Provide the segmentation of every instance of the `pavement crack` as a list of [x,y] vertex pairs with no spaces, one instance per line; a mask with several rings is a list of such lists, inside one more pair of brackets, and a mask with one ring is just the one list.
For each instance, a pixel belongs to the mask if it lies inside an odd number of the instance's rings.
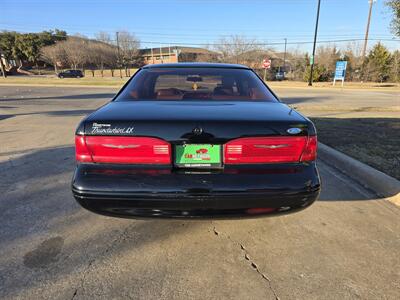
[[85,268],[82,272],[82,276],[78,285],[75,289],[73,295],[71,299],[72,300],[77,296],[79,289],[83,289],[86,279],[87,274],[89,273],[90,269],[99,257],[102,257],[109,252],[118,245],[126,240],[128,237],[127,232],[135,225],[131,224],[133,225],[128,226],[112,241],[108,247],[103,250],[100,254],[90,260]]
[[72,300],[75,298],[78,292],[78,288],[76,288],[71,299]]
[[249,264],[252,268],[254,270],[258,273],[263,280],[267,282],[267,285],[274,295],[274,296],[276,300],[280,300],[280,299],[272,285],[272,283],[269,277],[264,273],[260,270],[257,264],[251,257],[245,246],[242,243],[232,239],[229,235],[223,235],[217,230],[215,226],[214,225],[213,230],[214,234],[218,236],[223,236],[232,243],[238,245],[243,253],[245,260],[249,262]]

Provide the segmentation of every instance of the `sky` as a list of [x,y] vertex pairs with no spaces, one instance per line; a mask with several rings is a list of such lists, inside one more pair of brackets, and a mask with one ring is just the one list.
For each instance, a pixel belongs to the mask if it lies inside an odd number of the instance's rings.
[[[164,0],[117,0],[113,1],[97,0],[0,0],[1,15],[0,20],[0,30],[12,30],[22,32],[35,32],[57,28],[65,30],[70,34],[80,33],[92,38],[100,31],[107,31],[114,37],[116,31],[128,31],[133,33],[140,39],[142,48],[175,45],[186,45],[202,47],[229,35],[240,35],[271,45],[278,51],[283,49],[284,39],[287,38],[288,48],[311,52],[315,25],[317,5],[318,0]],[[320,42],[336,40],[335,44],[344,47],[349,42],[338,42],[337,40],[360,39],[364,38],[369,6],[368,0],[321,0],[320,22],[318,36]],[[395,40],[389,29],[391,17],[390,11],[384,4],[384,0],[378,0],[374,4],[371,22],[369,47],[381,39],[390,49],[400,49],[400,39]]]

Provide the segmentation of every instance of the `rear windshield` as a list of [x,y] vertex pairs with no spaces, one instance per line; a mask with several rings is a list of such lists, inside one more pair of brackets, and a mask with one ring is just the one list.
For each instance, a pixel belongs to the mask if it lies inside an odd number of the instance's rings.
[[179,100],[191,100],[218,101],[222,100],[237,101],[264,101],[277,102],[276,98],[256,75],[253,71],[245,69],[221,68],[154,68],[149,69],[143,69],[138,72],[116,99],[116,101],[143,100],[155,100],[157,101],[168,100],[174,101]]

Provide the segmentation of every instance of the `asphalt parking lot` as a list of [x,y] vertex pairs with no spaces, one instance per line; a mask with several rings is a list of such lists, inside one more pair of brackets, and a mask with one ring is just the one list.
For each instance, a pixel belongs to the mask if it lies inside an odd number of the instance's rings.
[[[311,207],[299,213],[280,217],[239,220],[190,221],[180,220],[135,220],[110,218],[96,215],[84,210],[73,200],[70,190],[70,181],[74,166],[74,153],[73,142],[75,126],[84,115],[111,99],[117,89],[110,88],[38,87],[0,86],[0,252],[0,299],[86,299],[90,298],[179,299],[400,299],[400,208],[384,199],[379,199],[370,191],[326,162],[318,161],[323,184],[321,199]],[[276,89],[282,99],[294,106],[298,105],[311,115],[339,113],[326,109],[332,102],[340,108],[359,100],[366,107],[381,107],[382,116],[394,113],[385,111],[385,107],[396,105],[396,93],[357,91],[290,89]],[[351,115],[368,114],[368,110],[357,109]]]

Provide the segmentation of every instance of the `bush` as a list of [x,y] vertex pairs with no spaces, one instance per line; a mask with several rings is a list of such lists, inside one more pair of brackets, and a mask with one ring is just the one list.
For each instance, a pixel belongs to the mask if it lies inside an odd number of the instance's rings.
[[363,78],[368,81],[383,82],[387,81],[390,77],[391,70],[393,66],[392,65],[392,58],[391,54],[387,48],[383,45],[381,43],[377,43],[369,53],[365,60],[362,68],[363,70]]
[[[330,80],[332,76],[328,70],[323,66],[321,66],[317,64],[314,65],[313,74],[313,81],[315,82],[328,81]],[[304,81],[309,81],[311,73],[311,65],[307,66],[303,76]]]

